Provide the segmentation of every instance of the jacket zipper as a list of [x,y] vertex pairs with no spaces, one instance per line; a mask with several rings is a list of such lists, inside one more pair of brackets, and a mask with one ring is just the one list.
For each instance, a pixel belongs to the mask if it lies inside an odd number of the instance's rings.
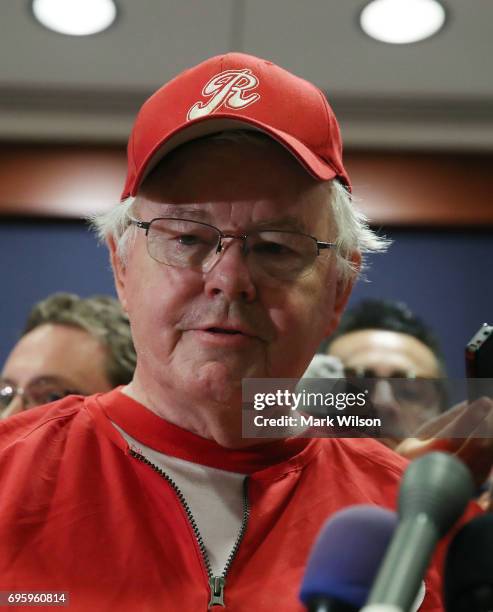
[[245,477],[243,484],[243,510],[241,526],[237,538],[226,562],[226,564],[222,572],[219,576],[214,576],[211,565],[204,542],[189,506],[181,490],[171,477],[141,454],[130,448],[130,454],[135,458],[149,466],[163,478],[164,478],[174,491],[185,512],[196,539],[209,580],[210,596],[208,609],[217,605],[225,607],[224,598],[225,588],[227,575],[233,562],[236,557],[247,528],[250,511],[248,495],[248,477]]

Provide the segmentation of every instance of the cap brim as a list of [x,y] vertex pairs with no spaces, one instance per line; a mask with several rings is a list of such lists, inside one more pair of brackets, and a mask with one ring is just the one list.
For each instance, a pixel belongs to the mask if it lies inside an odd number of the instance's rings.
[[[122,199],[136,195],[139,187],[144,179],[161,160],[174,149],[190,141],[219,132],[243,129],[264,132],[285,147],[316,180],[326,181],[335,178],[339,173],[327,162],[315,154],[304,144],[292,136],[280,130],[271,127],[259,121],[250,119],[238,119],[237,116],[221,113],[220,117],[216,115],[200,118],[193,122],[186,122],[179,126],[170,134],[156,145],[143,162],[136,176],[130,191],[122,196]],[[343,182],[347,182],[346,177],[342,176]]]

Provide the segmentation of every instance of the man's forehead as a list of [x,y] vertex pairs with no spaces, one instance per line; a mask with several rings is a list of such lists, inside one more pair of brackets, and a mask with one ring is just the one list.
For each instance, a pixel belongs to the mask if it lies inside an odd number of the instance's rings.
[[282,145],[264,135],[259,136],[239,133],[226,133],[224,139],[222,135],[189,142],[172,153],[159,164],[145,181],[139,193],[139,199],[146,204],[137,210],[144,220],[159,217],[188,218],[215,225],[221,229],[239,229],[247,231],[261,226],[282,229],[286,229],[329,238],[327,231],[332,217],[330,211],[330,183],[314,179]]
[[380,363],[391,364],[404,367],[411,365],[418,375],[437,375],[439,368],[438,361],[432,350],[421,341],[410,334],[391,330],[373,329],[364,329],[352,331],[342,335],[334,340],[330,347],[330,353],[339,357],[346,365],[372,367]]
[[139,193],[147,194],[159,188],[177,186],[181,192],[188,185],[183,183],[190,177],[195,178],[191,186],[199,182],[202,186],[210,175],[211,179],[223,185],[247,175],[252,188],[259,184],[259,179],[270,179],[270,183],[274,185],[280,179],[293,185],[307,186],[319,183],[283,146],[273,139],[261,134],[252,135],[248,133],[232,132],[199,139],[184,144],[171,152],[159,162],[142,184]]

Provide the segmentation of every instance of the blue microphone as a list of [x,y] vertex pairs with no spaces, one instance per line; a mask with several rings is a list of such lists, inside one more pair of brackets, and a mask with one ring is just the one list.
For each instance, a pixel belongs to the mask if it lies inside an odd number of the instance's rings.
[[314,545],[308,561],[299,597],[309,612],[357,612],[365,603],[397,524],[397,517],[395,513],[376,506],[358,505],[343,509],[336,513],[327,520]]

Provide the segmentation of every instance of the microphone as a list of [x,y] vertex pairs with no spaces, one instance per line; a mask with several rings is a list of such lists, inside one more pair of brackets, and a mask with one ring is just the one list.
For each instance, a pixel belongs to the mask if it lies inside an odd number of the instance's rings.
[[445,563],[444,584],[444,595],[446,612],[491,612],[493,608],[493,515],[489,514],[477,517],[468,523],[457,533],[449,546]]
[[357,612],[366,600],[367,596],[397,523],[397,516],[394,512],[374,506],[359,505],[340,510],[328,519],[322,529],[311,551],[300,592],[300,599],[306,605],[309,612]]
[[361,612],[408,612],[413,603],[437,542],[453,525],[462,514],[474,491],[474,487],[470,473],[463,463],[450,454],[435,452],[425,455],[410,463],[404,474],[399,493],[399,522],[378,574],[367,603]]

